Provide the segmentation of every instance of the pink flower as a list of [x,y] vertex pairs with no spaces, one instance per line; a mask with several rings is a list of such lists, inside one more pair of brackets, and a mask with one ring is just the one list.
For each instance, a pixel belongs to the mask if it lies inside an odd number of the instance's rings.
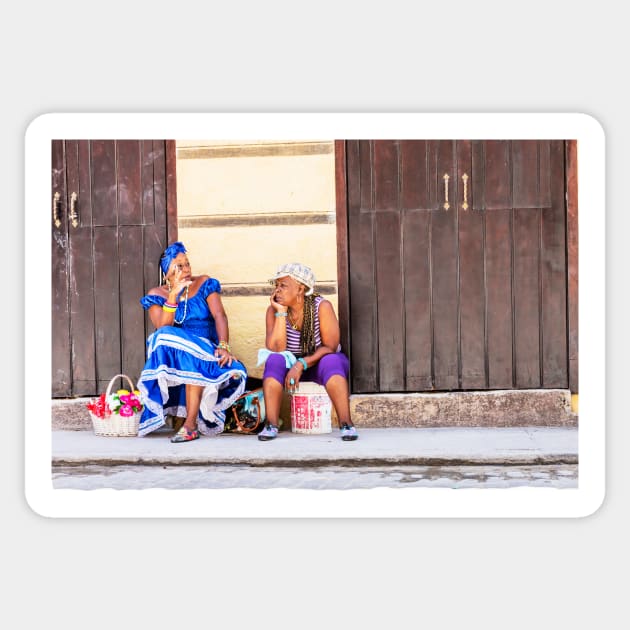
[[139,411],[142,409],[142,405],[140,401],[135,394],[129,394],[127,395],[121,395],[120,400],[123,405],[127,405],[131,407],[135,411]]
[[132,407],[127,404],[125,404],[120,408],[119,413],[120,415],[125,417],[129,417],[133,415],[134,413]]

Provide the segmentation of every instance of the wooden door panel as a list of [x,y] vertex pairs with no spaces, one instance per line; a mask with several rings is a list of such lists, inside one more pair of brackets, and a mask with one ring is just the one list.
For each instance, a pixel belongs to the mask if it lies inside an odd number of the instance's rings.
[[392,141],[377,140],[373,144],[373,163],[372,168],[374,183],[374,211],[390,211],[397,212],[398,208],[398,159],[397,144]]
[[52,366],[52,396],[66,396],[70,394],[72,381],[70,353],[70,332],[68,278],[68,261],[67,256],[68,242],[67,219],[67,197],[64,141],[60,140],[52,140],[51,214],[50,218],[52,227],[51,255],[52,309],[51,316]]
[[117,193],[118,225],[141,225],[142,219],[142,209],[143,187],[142,178],[141,145],[135,140],[121,140],[116,143],[117,155]]
[[[541,341],[542,355],[542,388],[567,387],[568,379],[567,313],[566,232],[566,213],[564,203],[564,194],[562,186],[554,186],[550,207],[541,211],[541,315],[542,337]],[[553,141],[550,148],[550,181],[564,181],[564,144],[560,141]]]
[[141,170],[142,192],[142,224],[146,226],[156,224],[154,186],[153,140],[144,140],[140,142],[141,150]]
[[66,141],[68,187],[70,196],[77,195],[72,203],[76,217],[77,226],[70,221],[68,226],[71,244],[69,248],[70,274],[71,331],[72,347],[72,391],[74,395],[90,395],[96,390],[96,367],[93,360],[95,352],[94,307],[94,288],[90,261],[93,249],[89,176],[89,150],[87,141]]
[[472,189],[473,209],[478,211],[495,210],[508,210],[512,208],[509,142],[495,140],[491,141],[473,141],[472,146],[473,169],[472,178]]
[[540,211],[525,209],[514,209],[513,214],[513,239],[514,245],[513,274],[514,280],[513,291],[515,367],[515,387],[520,388],[540,388],[540,293],[539,278],[540,252],[539,248],[540,230]]
[[117,226],[117,200],[116,151],[116,143],[112,140],[97,140],[91,142],[91,169],[92,191],[92,221],[94,226]]
[[153,198],[155,223],[166,231],[167,227],[167,198],[168,194],[167,185],[167,171],[165,141],[154,141],[152,144],[152,151],[151,153],[153,164],[154,173],[153,178]]
[[371,156],[374,187],[374,233],[377,311],[378,387],[384,391],[398,391],[404,389],[404,303],[402,281],[403,277],[400,254],[401,234],[400,215],[398,211],[399,199],[399,148],[397,142],[383,140],[373,141]]
[[437,196],[438,179],[437,170],[437,153],[438,141],[400,141],[400,181],[401,197],[400,206],[401,210],[437,210]]
[[[451,141],[444,141],[439,144],[437,160],[438,192],[439,208],[432,213],[431,232],[432,301],[434,385],[436,389],[457,389],[459,385],[458,344],[458,289],[457,268],[458,252],[457,213],[455,170],[455,143]],[[449,175],[448,179],[443,178],[445,174]]]
[[[52,180],[53,193],[59,192],[60,227],[53,225],[52,272],[52,326],[53,330],[52,397],[94,395],[104,391],[114,374],[124,372],[135,381],[144,363],[146,337],[154,329],[139,303],[140,297],[159,282],[159,257],[167,243],[167,230],[176,221],[167,218],[167,212],[176,213],[174,186],[174,161],[168,166],[170,183],[167,187],[166,141],[160,140],[93,140],[53,141],[52,150],[53,159]],[[77,222],[73,224],[69,215],[71,206],[76,210]],[[167,192],[171,201],[167,206]]]
[[403,271],[399,254],[401,241],[400,214],[396,212],[379,212],[375,218],[376,232],[375,236],[376,258],[376,277],[378,312],[377,320],[379,379],[379,390],[384,391],[404,391],[404,335],[405,327],[404,320]]
[[485,228],[485,277],[487,312],[486,321],[487,369],[488,389],[509,389],[513,387],[513,320],[512,297],[512,243],[511,232],[512,218],[511,213],[485,213],[483,217]]
[[[118,265],[118,228],[102,226],[94,229],[94,259],[93,263],[95,308],[95,359],[96,373],[98,377],[97,386],[97,391],[104,391],[112,377],[119,372],[121,365],[121,358],[120,303],[118,299],[120,292]],[[112,321],[117,324],[112,327]]]
[[486,375],[485,296],[486,292],[484,272],[484,214],[473,211],[469,201],[470,179],[472,164],[471,141],[460,141],[457,143],[456,200],[458,223],[458,235],[459,265],[458,280],[459,284],[460,372],[461,376],[459,385],[460,389],[483,389],[487,386]]
[[565,167],[563,141],[498,140],[406,141],[347,142],[349,275],[352,364],[352,392],[568,387]]
[[403,283],[404,287],[404,306],[405,336],[404,340],[405,352],[405,391],[429,390],[433,388],[432,367],[432,338],[430,249],[431,215],[427,212],[409,212],[403,214],[402,234],[404,273]]
[[138,342],[145,339],[145,330],[144,311],[140,306],[139,300],[144,294],[144,272],[139,262],[138,250],[143,238],[143,227],[139,226],[129,226],[119,232],[119,238],[118,242],[119,258],[121,321],[121,356],[122,372],[137,378],[139,366],[143,366],[145,359],[145,352],[144,343]]
[[513,187],[513,194],[512,207],[519,208],[549,208],[551,204],[551,184],[552,178],[550,164],[550,141],[523,140],[510,142],[511,152]]
[[349,275],[351,310],[350,326],[352,331],[351,345],[353,389],[358,392],[378,391],[378,361],[376,311],[377,304],[376,289],[376,271],[373,253],[375,249],[374,230],[374,214],[370,212],[372,199],[371,155],[371,143],[366,141],[354,141],[347,144],[348,169],[353,175],[348,182],[348,208],[349,222],[353,229],[349,233]]

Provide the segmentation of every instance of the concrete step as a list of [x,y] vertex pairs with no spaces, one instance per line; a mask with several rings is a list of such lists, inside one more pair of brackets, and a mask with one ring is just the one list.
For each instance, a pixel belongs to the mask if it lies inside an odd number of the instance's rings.
[[495,427],[540,426],[578,427],[578,415],[572,412],[570,391],[563,389],[532,389],[525,390],[467,391],[431,393],[371,394],[355,394],[350,397],[351,414],[355,425],[366,427]]
[[[555,427],[578,427],[578,414],[571,412],[571,391],[563,389],[534,389],[528,390],[467,391],[455,392],[383,394],[355,394],[349,397],[353,421],[357,427],[373,428],[398,427],[404,428],[475,427],[520,427],[524,426]],[[52,399],[52,430],[92,430],[92,425],[85,404],[91,399],[90,398]],[[283,418],[289,412],[285,399],[282,409]],[[285,426],[290,426],[287,416]],[[333,427],[337,423],[333,415]]]
[[52,466],[119,465],[231,465],[300,467],[413,465],[420,466],[465,465],[541,465],[578,463],[578,429],[554,427],[494,428],[364,428],[359,430],[359,439],[352,442],[343,442],[337,429],[325,434],[299,434],[283,430],[272,442],[260,442],[255,435],[222,434],[214,437],[206,437],[184,444],[170,443],[170,432],[160,430],[145,437],[102,437],[88,431],[52,431]]

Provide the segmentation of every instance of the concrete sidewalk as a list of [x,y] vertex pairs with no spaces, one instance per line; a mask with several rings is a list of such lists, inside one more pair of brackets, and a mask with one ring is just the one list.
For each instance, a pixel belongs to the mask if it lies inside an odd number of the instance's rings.
[[578,463],[578,427],[526,427],[494,428],[480,427],[436,428],[390,428],[359,428],[359,439],[353,442],[342,442],[337,429],[328,434],[307,435],[281,431],[277,440],[262,442],[252,435],[224,434],[212,438],[203,436],[194,442],[174,444],[170,442],[171,431],[160,431],[145,437],[98,437],[91,431],[52,430],[52,466],[71,465],[175,465],[239,464],[243,465],[307,467],[334,465],[340,466],[417,465],[530,465]]

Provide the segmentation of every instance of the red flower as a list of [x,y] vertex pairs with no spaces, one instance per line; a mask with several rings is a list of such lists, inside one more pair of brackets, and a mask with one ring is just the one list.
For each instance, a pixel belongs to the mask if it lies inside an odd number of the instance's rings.
[[87,405],[88,410],[92,412],[96,416],[100,418],[104,418],[111,415],[111,410],[109,406],[105,400],[105,394],[101,394],[99,398],[94,400],[90,401]]

